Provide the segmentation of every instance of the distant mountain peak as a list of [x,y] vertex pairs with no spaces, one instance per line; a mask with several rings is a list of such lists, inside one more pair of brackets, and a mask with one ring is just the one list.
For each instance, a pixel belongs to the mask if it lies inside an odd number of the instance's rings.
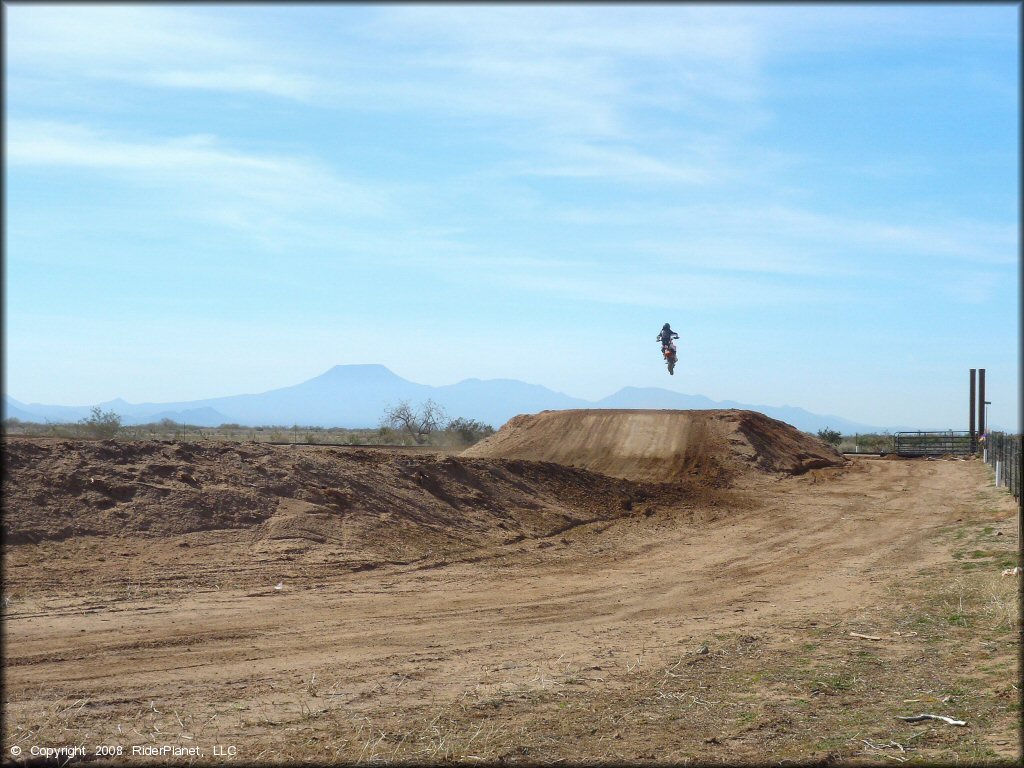
[[694,395],[688,395],[684,393],[679,393],[672,390],[668,390],[664,388],[652,387],[639,387],[629,385],[622,388],[615,393],[615,395],[639,393],[658,392],[669,392],[674,395],[679,395],[685,397],[694,397]]
[[[607,408],[614,409],[665,409],[686,410],[733,408],[756,410],[810,432],[827,425],[848,434],[881,430],[832,416],[821,416],[790,406],[778,407],[750,406],[730,401],[716,402],[702,395],[688,395],[662,388],[626,386],[615,394],[595,402],[553,391],[542,385],[511,379],[466,379],[454,385],[434,386],[408,381],[381,364],[336,365],[308,381],[268,392],[172,403],[148,403],[132,405],[119,398],[102,405],[106,409],[112,409],[132,424],[165,417],[197,424],[235,423],[248,425],[291,424],[313,426],[363,428],[378,423],[387,408],[405,400],[415,406],[431,398],[451,416],[478,420],[496,427],[514,416],[550,410]],[[89,415],[87,406],[24,405],[4,394],[4,416],[35,421],[76,421]]]
[[336,365],[314,379],[335,381],[340,380],[400,380],[401,378],[385,366],[380,364],[348,364],[346,365]]

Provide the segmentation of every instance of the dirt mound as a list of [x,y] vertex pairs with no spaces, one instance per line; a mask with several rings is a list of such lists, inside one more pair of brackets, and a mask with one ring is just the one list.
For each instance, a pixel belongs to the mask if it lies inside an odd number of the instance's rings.
[[701,492],[680,487],[639,484],[557,464],[505,459],[477,459],[333,447],[279,446],[251,443],[187,443],[11,439],[4,445],[4,541],[15,544],[93,535],[166,537],[220,529],[242,529],[260,549],[272,549],[275,542],[333,552],[339,565],[366,567],[387,562],[412,562],[428,552],[441,557],[475,547],[554,535],[580,524],[690,505]]
[[507,422],[497,433],[463,452],[464,457],[501,457],[553,462],[587,469],[611,476],[646,482],[677,482],[685,480],[716,486],[728,485],[739,475],[752,470],[771,473],[800,474],[810,469],[843,464],[845,459],[829,445],[787,424],[750,410],[585,410],[545,411],[535,415],[520,415]]

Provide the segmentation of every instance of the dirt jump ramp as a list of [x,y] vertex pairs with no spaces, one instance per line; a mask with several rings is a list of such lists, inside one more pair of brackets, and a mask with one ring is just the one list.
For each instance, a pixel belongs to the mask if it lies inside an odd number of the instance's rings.
[[750,472],[800,474],[811,469],[844,464],[844,458],[834,448],[788,424],[755,411],[732,409],[702,410],[658,410],[582,409],[544,412],[514,417],[492,436],[464,451],[463,456],[545,461],[582,468],[614,477],[647,482],[697,481],[723,487]]

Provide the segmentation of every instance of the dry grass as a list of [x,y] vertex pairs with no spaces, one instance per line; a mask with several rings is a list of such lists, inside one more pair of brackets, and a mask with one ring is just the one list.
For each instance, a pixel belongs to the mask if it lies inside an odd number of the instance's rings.
[[[1016,586],[1011,579],[989,572],[958,573],[954,562],[948,568],[894,588],[884,603],[840,619],[681,639],[678,649],[637,648],[602,667],[578,665],[562,657],[536,667],[512,663],[462,683],[459,696],[412,704],[400,695],[403,679],[383,679],[373,701],[359,706],[330,696],[323,673],[309,672],[292,690],[275,692],[255,701],[190,712],[149,701],[103,703],[84,700],[67,691],[27,722],[8,723],[9,744],[60,744],[86,735],[112,744],[228,744],[244,733],[246,762],[382,764],[605,762],[638,763],[832,761],[872,764],[930,762],[987,765],[1003,764],[1017,752],[1020,691],[1016,688]],[[896,719],[924,711],[968,720],[962,729],[937,722],[910,724]],[[851,631],[883,638],[877,642],[854,637]],[[172,759],[146,758],[147,763],[176,763]]]
[[[689,762],[839,761],[865,764],[940,762],[974,765],[1010,764],[1019,751],[1018,624],[1018,581],[1000,574],[998,559],[1012,553],[1009,537],[1000,538],[989,568],[963,571],[956,559],[935,571],[892,585],[885,599],[852,616],[703,637],[681,637],[677,650],[638,648],[604,667],[582,667],[559,657],[542,668],[510,668],[466,683],[458,700],[430,702],[412,709],[382,702],[371,717],[352,721],[339,711],[325,714],[320,738],[333,746],[338,760],[361,763],[484,762]],[[964,729],[935,721],[912,725],[896,718],[925,712],[967,720]],[[274,754],[274,760],[302,759],[302,749],[294,741]],[[964,524],[968,539],[982,535],[980,527]],[[851,631],[881,638],[877,642],[854,636]]]

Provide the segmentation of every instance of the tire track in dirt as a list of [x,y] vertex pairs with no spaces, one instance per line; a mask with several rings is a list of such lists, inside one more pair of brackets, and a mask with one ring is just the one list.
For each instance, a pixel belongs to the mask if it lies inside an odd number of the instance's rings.
[[8,684],[14,713],[30,704],[21,698],[36,686],[65,687],[101,701],[119,698],[173,701],[211,711],[224,702],[264,707],[277,719],[291,712],[281,696],[269,696],[260,679],[295,694],[312,673],[339,690],[347,707],[373,710],[391,675],[404,679],[403,696],[455,697],[480,681],[484,671],[507,667],[510,679],[524,681],[558,657],[610,670],[609,686],[631,655],[663,656],[710,632],[743,627],[764,632],[777,625],[830,616],[864,603],[877,594],[876,575],[924,566],[942,555],[922,548],[919,542],[956,517],[971,488],[968,463],[874,462],[863,471],[844,472],[826,482],[805,477],[751,485],[744,492],[760,497],[760,504],[699,525],[669,517],[618,520],[602,533],[577,530],[573,544],[553,550],[508,546],[486,562],[456,563],[427,572],[396,566],[329,578],[306,590],[300,581],[255,597],[238,588],[174,597],[147,610],[99,609],[86,615],[8,616]]
[[[14,471],[4,479],[15,501],[3,524],[25,543],[5,547],[6,722],[23,726],[66,699],[84,702],[61,732],[80,736],[168,726],[167,711],[217,723],[221,737],[256,738],[308,719],[309,709],[369,716],[387,706],[417,713],[427,700],[440,707],[497,686],[543,689],[559,664],[591,671],[605,691],[629,684],[630,670],[676,656],[717,632],[738,630],[769,635],[802,622],[824,621],[875,600],[888,580],[937,562],[945,554],[923,544],[943,526],[970,511],[980,479],[977,462],[843,461],[818,442],[779,422],[741,411],[670,417],[687,427],[677,433],[665,428],[665,412],[609,412],[571,432],[555,417],[511,423],[492,444],[514,455],[450,457],[315,448],[58,442],[6,446]],[[553,428],[591,469],[553,464],[546,455],[515,456],[515,431],[536,438]],[[617,436],[602,445],[594,429]]]

